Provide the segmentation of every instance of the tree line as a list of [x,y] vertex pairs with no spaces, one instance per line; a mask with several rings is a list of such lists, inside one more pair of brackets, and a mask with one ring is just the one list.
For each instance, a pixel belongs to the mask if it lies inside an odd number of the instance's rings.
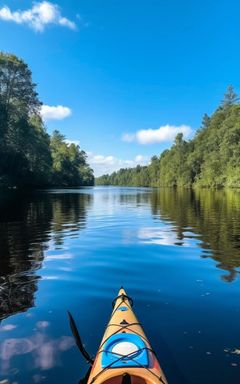
[[164,151],[158,156],[152,156],[151,163],[147,166],[138,166],[134,168],[121,169],[117,172],[104,175],[96,179],[96,184],[101,185],[153,186],[154,187],[164,186],[169,187],[190,187],[195,186],[207,188],[216,188],[223,187],[240,188],[240,106],[238,97],[232,86],[229,86],[223,100],[212,116],[204,115],[201,127],[196,133],[193,139],[188,141],[184,140],[182,132],[177,135],[171,148]]
[[93,171],[87,163],[87,155],[78,145],[72,144],[67,144],[63,135],[57,130],[50,136],[47,132],[40,114],[41,103],[36,90],[36,85],[32,80],[32,74],[27,64],[22,60],[14,55],[0,52],[0,187],[31,187],[29,188],[48,186],[75,186],[94,185],[94,180]]

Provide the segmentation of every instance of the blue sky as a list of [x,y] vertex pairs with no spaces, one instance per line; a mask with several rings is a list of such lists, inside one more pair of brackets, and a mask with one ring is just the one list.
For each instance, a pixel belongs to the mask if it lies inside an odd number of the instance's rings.
[[240,5],[239,1],[225,0],[153,0],[61,0],[50,2],[41,1],[33,2],[26,0],[0,0],[0,50],[14,53],[24,59],[29,65],[33,73],[33,79],[37,83],[40,98],[46,107],[43,111],[48,133],[57,128],[70,140],[79,141],[81,147],[89,153],[89,160],[97,175],[117,169],[123,166],[132,166],[138,163],[144,164],[155,154],[159,155],[164,149],[170,146],[177,132],[182,131],[189,138],[200,125],[204,112],[211,114],[219,103],[227,86],[232,83],[239,92],[240,42]]

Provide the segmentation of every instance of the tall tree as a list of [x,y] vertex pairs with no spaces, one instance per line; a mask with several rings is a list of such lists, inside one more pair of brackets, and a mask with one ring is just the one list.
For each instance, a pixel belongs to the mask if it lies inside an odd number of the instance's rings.
[[10,123],[22,119],[28,119],[31,114],[38,113],[41,105],[36,90],[36,84],[32,82],[32,74],[26,63],[22,60],[13,55],[0,52],[0,94],[1,114],[3,118],[1,120],[1,133],[7,133],[7,129]]
[[50,144],[50,137],[47,133],[40,115],[40,111],[41,103],[38,98],[36,90],[36,85],[32,80],[32,74],[27,64],[22,60],[11,54],[0,53],[0,186],[11,187],[11,186],[24,187],[46,186],[52,183],[60,185],[80,185],[85,184],[92,185],[94,182],[93,172],[86,161],[86,153],[80,150],[78,146],[66,144],[64,136],[57,132],[54,133]]
[[11,54],[0,53],[0,138],[0,182],[12,185],[22,184],[28,180],[31,184],[31,180],[30,174],[35,171],[31,170],[33,163],[30,153],[35,156],[38,154],[36,145],[38,139],[35,134],[35,141],[32,141],[34,137],[33,133],[35,124],[32,125],[33,117],[38,115],[38,127],[44,130],[40,116],[39,111],[41,105],[36,90],[36,85],[32,80],[32,74],[26,63],[22,60]]
[[221,103],[221,107],[225,108],[230,106],[236,104],[236,103],[239,99],[237,94],[235,93],[234,88],[232,85],[229,85],[225,94],[224,93],[224,98]]
[[209,118],[208,114],[205,113],[202,119],[202,124],[201,128],[203,129],[207,128],[210,122],[210,116]]

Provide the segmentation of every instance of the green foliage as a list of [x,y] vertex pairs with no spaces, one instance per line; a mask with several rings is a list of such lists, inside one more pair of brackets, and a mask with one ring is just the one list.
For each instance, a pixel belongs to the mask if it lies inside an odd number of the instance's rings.
[[86,162],[86,153],[80,150],[79,146],[72,144],[67,144],[63,135],[61,135],[59,131],[54,131],[51,140],[51,144],[50,144],[53,162],[52,171],[52,183],[55,185],[69,186],[84,185],[93,185],[94,181],[93,171],[90,168]]
[[36,90],[36,85],[32,82],[31,73],[27,65],[20,59],[13,55],[0,53],[0,153],[0,185],[5,184],[6,186],[27,185],[32,185],[41,180],[41,183],[46,184],[49,173],[49,169],[51,165],[51,160],[48,136],[43,126],[39,113],[39,109],[41,105]]
[[172,147],[168,150],[163,151],[159,157],[153,156],[150,166],[121,170],[111,175],[104,175],[96,180],[97,184],[160,186],[177,187],[188,187],[195,186],[207,188],[212,188],[227,187],[240,188],[240,104],[238,104],[238,97],[235,93],[233,87],[229,86],[220,107],[215,111],[211,117],[205,114],[203,118],[202,126],[196,133],[194,138],[188,142],[184,140],[182,134],[178,134]]
[[227,91],[224,95],[224,99],[222,101],[221,106],[222,108],[226,108],[232,105],[236,104],[236,103],[238,100],[238,96],[234,91],[234,89],[232,85],[229,85],[227,89]]
[[115,172],[110,175],[107,174],[100,177],[95,180],[96,185],[106,185],[137,186],[143,186],[141,187],[149,186],[150,182],[149,168],[147,166],[143,167],[142,168],[139,164],[136,168],[121,169],[117,172]]
[[93,173],[86,161],[86,154],[77,146],[73,144],[69,145],[66,144],[63,136],[55,132],[52,138],[47,133],[40,116],[40,111],[41,103],[38,98],[36,90],[36,86],[32,81],[32,73],[25,62],[13,55],[2,53],[0,51],[0,187],[29,187],[55,185],[63,186],[74,185],[93,185],[94,181]]

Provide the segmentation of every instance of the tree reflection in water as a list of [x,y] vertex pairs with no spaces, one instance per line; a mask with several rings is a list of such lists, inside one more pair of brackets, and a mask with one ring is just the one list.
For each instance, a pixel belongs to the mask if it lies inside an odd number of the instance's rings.
[[228,274],[222,275],[222,280],[228,282],[232,282],[240,272],[236,269],[240,267],[240,193],[232,190],[220,190],[216,191],[206,190],[192,190],[163,188],[159,190],[155,190],[151,197],[152,214],[156,218],[160,218],[166,223],[171,223],[176,236],[177,245],[182,245],[191,239],[189,232],[196,234],[199,241],[199,245],[203,250],[202,257],[211,257],[217,262],[216,266],[228,272]]
[[52,240],[55,246],[60,246],[63,242],[63,237],[77,235],[78,231],[85,227],[86,215],[87,210],[92,200],[92,195],[85,193],[62,193],[60,191],[57,193],[40,193],[30,194],[10,193],[0,196],[0,309],[0,319],[4,318],[19,312],[25,311],[34,305],[34,294],[37,289],[37,284],[39,277],[36,272],[41,267],[44,257],[44,252],[49,246],[49,241]]

